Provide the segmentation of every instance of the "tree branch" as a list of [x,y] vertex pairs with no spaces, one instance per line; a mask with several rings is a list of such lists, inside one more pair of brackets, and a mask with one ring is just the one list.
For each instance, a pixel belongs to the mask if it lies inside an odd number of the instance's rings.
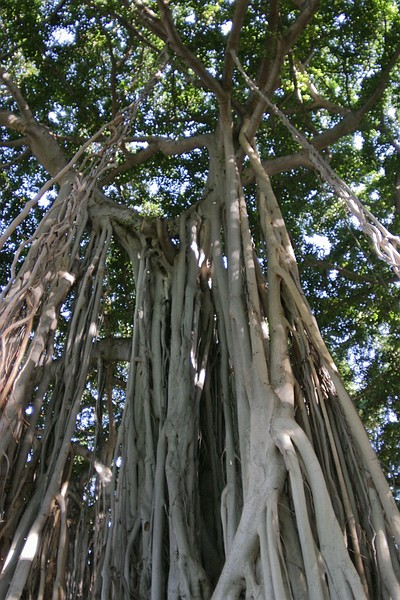
[[203,64],[184,44],[174,24],[171,12],[165,0],[156,0],[161,14],[162,20],[158,19],[154,13],[144,6],[141,0],[134,0],[138,9],[138,13],[144,25],[164,41],[168,43],[177,56],[181,57],[187,64],[198,76],[206,88],[215,93],[217,97],[221,100],[225,98],[225,93],[219,82],[209,73]]
[[[400,55],[400,43],[378,78],[378,82],[373,92],[358,111],[348,112],[340,122],[332,128],[314,137],[309,143],[317,150],[320,151],[324,150],[342,137],[355,131],[366,114],[380,98],[387,84],[390,74]],[[298,167],[313,168],[311,161],[303,151],[299,153],[275,158],[263,162],[263,166],[269,175],[275,175]],[[248,184],[254,180],[254,174],[252,177],[249,170],[244,173],[244,182]]]
[[[319,7],[320,0],[306,0],[303,5],[303,9],[297,19],[289,28],[284,36],[278,40],[275,58],[271,63],[267,55],[260,70],[260,74],[258,86],[267,95],[271,95],[278,83],[282,67],[285,57],[307,25],[312,19]],[[251,121],[249,126],[248,135],[253,138],[264,113],[266,106],[262,99],[254,93],[250,103]],[[279,17],[275,16],[275,20]]]
[[280,0],[271,0],[268,15],[268,31],[265,39],[264,50],[264,56],[260,64],[257,79],[257,84],[261,89],[265,86],[268,73],[271,71],[272,62],[272,57],[277,54],[278,38],[278,28],[280,20]]
[[307,78],[306,85],[310,95],[314,101],[314,103],[305,107],[305,109],[311,109],[324,108],[331,112],[335,114],[340,114],[345,115],[349,114],[351,110],[347,108],[334,103],[329,100],[321,95],[318,91],[316,87],[310,79],[303,64],[299,60],[295,60],[295,67],[299,70],[301,74]]
[[222,82],[224,89],[230,89],[232,86],[232,75],[234,63],[232,56],[231,50],[238,52],[240,40],[240,36],[243,24],[244,17],[250,0],[237,0],[232,21],[232,27],[228,38],[225,53]]
[[[349,280],[369,283],[381,286],[382,284],[382,280],[371,276],[363,275],[345,268],[335,263],[333,263],[325,259],[317,259],[311,256],[306,256],[303,262],[299,263],[299,269],[304,271],[308,267],[317,268],[322,270],[337,271],[340,275]],[[396,276],[385,279],[385,284],[398,282],[398,280]]]
[[25,133],[27,135],[29,146],[36,157],[48,172],[51,176],[55,176],[67,163],[65,156],[59,145],[48,129],[35,120],[27,102],[21,93],[18,87],[3,67],[0,67],[0,78],[9,91],[11,95],[16,102],[21,113],[21,117],[9,111],[0,111],[0,124],[14,130]]
[[141,0],[133,0],[136,6],[138,11],[138,15],[143,24],[151,31],[157,35],[162,41],[166,42],[168,38],[166,30],[163,23],[152,10],[145,6]]
[[12,160],[9,161],[5,163],[0,164],[0,170],[4,170],[20,162],[25,158],[31,154],[30,149],[31,148],[27,147],[19,154]]
[[[131,43],[133,44],[136,38],[142,42],[148,47],[152,49],[158,54],[159,50],[150,40],[140,33],[140,31],[122,15],[117,13],[112,12],[113,17],[125,27],[129,36]],[[165,33],[160,27],[158,37],[165,42],[167,38]],[[151,27],[149,26],[145,29],[152,31]]]
[[[400,55],[400,43],[386,66],[382,70],[379,76],[374,75],[374,78],[377,78],[377,84],[373,92],[364,103],[362,107],[356,111],[352,112],[343,118],[341,122],[329,130],[315,137],[312,141],[315,148],[319,150],[323,149],[332,144],[342,137],[356,130],[363,118],[367,113],[378,101],[382,95],[387,85],[392,69],[395,66]],[[363,87],[366,88],[366,82],[364,82]]]
[[23,119],[19,116],[15,115],[12,111],[0,111],[0,126],[3,126],[15,131],[23,132],[25,124]]
[[26,137],[20,137],[22,138],[8,140],[6,141],[1,141],[0,143],[0,147],[3,148],[11,148],[13,149],[28,145],[28,141]]
[[[262,161],[262,165],[266,173],[270,176],[272,176],[302,167],[310,170],[314,168],[314,166],[306,152],[301,152],[293,154]],[[255,180],[255,174],[252,168],[244,169],[242,175],[242,181],[245,186],[251,183]]]
[[158,152],[162,152],[166,156],[179,155],[190,151],[194,149],[207,147],[211,139],[211,136],[205,134],[176,140],[172,140],[155,136],[131,138],[139,142],[145,141],[150,143],[147,147],[137,153],[128,155],[126,162],[112,170],[102,179],[101,184],[106,185],[118,176],[134,167],[147,161]]
[[28,122],[34,119],[33,115],[26,100],[22,95],[19,89],[5,69],[2,67],[0,67],[0,77],[6,87],[7,87],[13,98],[17,103],[25,122]]

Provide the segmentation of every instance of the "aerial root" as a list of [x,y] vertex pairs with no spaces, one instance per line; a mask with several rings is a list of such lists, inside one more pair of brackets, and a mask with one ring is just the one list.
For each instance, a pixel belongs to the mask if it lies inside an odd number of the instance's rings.
[[[362,583],[345,546],[345,538],[334,512],[321,467],[310,442],[300,426],[290,419],[284,418],[276,418],[273,425],[273,431],[276,442],[284,458],[289,474],[293,499],[300,538],[308,585],[310,592],[310,598],[322,598],[331,590],[341,598],[350,599],[366,598]],[[385,585],[392,597],[398,597],[399,590],[391,562],[381,506],[377,506],[378,497],[375,491],[371,489],[371,493],[376,502],[371,504],[373,509],[371,517],[373,524],[380,536],[376,543],[377,558],[381,566],[385,566]],[[312,533],[307,514],[307,503],[304,491],[304,476],[311,491],[315,516],[316,536]],[[319,576],[314,571],[318,564]],[[320,589],[314,589],[317,581]]]

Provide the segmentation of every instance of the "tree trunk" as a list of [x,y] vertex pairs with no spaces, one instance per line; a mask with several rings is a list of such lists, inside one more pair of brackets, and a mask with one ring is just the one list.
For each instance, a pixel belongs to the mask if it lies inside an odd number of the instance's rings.
[[[22,269],[3,293],[1,458],[2,498],[0,599],[70,599],[207,599],[264,598],[269,600],[400,598],[399,563],[400,524],[398,512],[358,415],[341,382],[301,288],[295,257],[276,197],[251,139],[234,140],[229,106],[223,105],[214,141],[209,143],[210,167],[203,200],[179,217],[179,230],[155,220],[138,224],[116,205],[107,204],[95,187],[78,178],[66,199],[63,193],[40,225]],[[117,363],[101,356],[93,342],[99,337],[109,245],[113,236],[131,262],[135,306],[122,417],[117,414],[113,375]],[[253,244],[241,174],[243,154],[247,155],[256,174],[259,225],[267,258],[259,261]],[[81,441],[85,406],[96,423],[95,434],[86,447]],[[67,328],[59,314],[62,304],[70,306]],[[96,364],[98,387],[92,376]]]

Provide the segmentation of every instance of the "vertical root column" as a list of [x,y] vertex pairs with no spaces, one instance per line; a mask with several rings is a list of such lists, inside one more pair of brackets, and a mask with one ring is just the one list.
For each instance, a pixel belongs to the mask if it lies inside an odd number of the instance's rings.
[[210,329],[214,323],[205,317],[201,299],[206,290],[202,292],[200,286],[201,277],[200,270],[205,258],[199,235],[200,220],[194,213],[186,220],[182,218],[180,240],[181,249],[175,263],[171,312],[171,350],[168,383],[168,405],[165,431],[167,439],[166,476],[168,495],[170,553],[170,567],[168,583],[168,598],[183,596],[197,600],[209,598],[210,594],[209,582],[201,562],[201,513],[198,478],[199,474],[200,406],[204,386],[209,347]]
[[[35,574],[30,572],[32,564],[45,547],[42,533],[53,505],[55,498],[59,497],[58,509],[62,512],[65,507],[64,498],[68,483],[68,475],[67,460],[70,453],[70,446],[75,427],[75,422],[86,380],[93,340],[96,335],[102,292],[105,258],[111,234],[111,227],[107,223],[101,226],[89,250],[87,269],[82,279],[76,300],[77,309],[71,322],[65,353],[60,363],[59,384],[54,386],[51,402],[54,413],[55,426],[45,429],[48,435],[43,437],[42,444],[41,461],[37,463],[34,489],[27,502],[15,533],[8,557],[8,566],[3,570],[0,593],[11,599],[20,598],[26,585],[34,584]],[[60,542],[59,557],[55,574],[59,581],[63,580],[65,542]],[[65,534],[65,525],[60,529],[61,535]],[[47,560],[55,561],[55,557],[53,553]],[[65,514],[60,521],[65,524]],[[51,420],[50,410],[46,417]],[[49,547],[54,553],[54,548]]]

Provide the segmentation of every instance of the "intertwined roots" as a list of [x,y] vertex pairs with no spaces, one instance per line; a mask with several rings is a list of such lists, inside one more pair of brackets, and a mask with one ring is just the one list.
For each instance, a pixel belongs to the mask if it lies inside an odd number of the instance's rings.
[[[267,259],[259,262],[255,253],[229,119],[222,113],[219,138],[210,147],[210,173],[204,200],[180,216],[179,229],[157,220],[144,223],[135,212],[109,202],[95,186],[99,176],[113,162],[128,125],[122,116],[101,132],[107,140],[81,162],[80,176],[71,173],[72,163],[59,179],[60,195],[29,242],[23,263],[18,267],[25,245],[17,252],[9,285],[3,290],[1,310],[1,511],[6,516],[0,533],[2,566],[0,598],[43,597],[94,598],[238,598],[242,596],[273,598],[335,598],[398,597],[399,516],[382,473],[352,403],[343,386],[300,287],[296,262],[280,209],[245,124],[239,141],[256,174],[260,247]],[[122,366],[120,355],[103,357],[96,342],[104,335],[104,302],[112,300],[107,283],[107,264],[112,238],[124,250],[131,267],[135,314],[126,316],[125,327],[133,331]],[[66,322],[59,316],[62,305],[68,309]]]

